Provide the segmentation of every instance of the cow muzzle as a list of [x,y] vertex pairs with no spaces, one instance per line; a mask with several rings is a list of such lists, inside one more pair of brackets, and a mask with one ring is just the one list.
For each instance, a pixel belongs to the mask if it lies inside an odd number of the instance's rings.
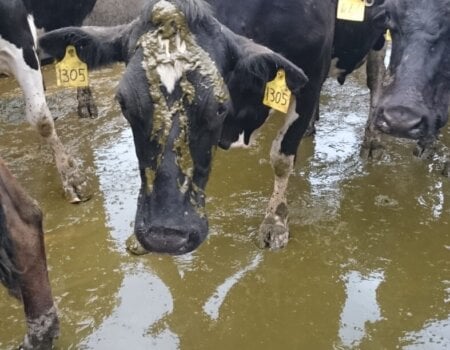
[[430,124],[428,120],[427,113],[420,110],[413,109],[405,106],[380,106],[376,112],[375,127],[382,132],[393,136],[412,139],[421,140],[430,136]]
[[185,254],[194,250],[203,242],[207,235],[207,223],[206,222],[202,225],[187,225],[183,227],[181,226],[172,226],[152,225],[146,229],[142,230],[136,228],[136,237],[144,249],[150,252],[163,253],[175,255]]

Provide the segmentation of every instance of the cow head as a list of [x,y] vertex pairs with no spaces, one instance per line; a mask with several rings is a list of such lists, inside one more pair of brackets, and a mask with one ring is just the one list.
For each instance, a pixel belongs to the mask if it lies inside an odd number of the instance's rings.
[[390,64],[384,90],[375,111],[375,126],[383,132],[395,136],[416,139],[424,146],[433,142],[438,132],[447,122],[450,90],[450,0],[388,0],[386,4],[387,8],[388,20],[387,24],[392,34],[392,51]]
[[[195,249],[207,236],[208,228],[205,206],[205,190],[212,162],[214,149],[219,142],[225,120],[239,112],[238,108],[262,104],[265,83],[274,77],[278,68],[285,68],[288,86],[296,93],[308,81],[302,71],[281,56],[242,37],[236,35],[223,26],[213,17],[204,3],[196,0],[152,1],[146,6],[140,19],[127,26],[108,28],[70,28],[48,33],[41,40],[41,46],[47,53],[61,57],[66,44],[74,44],[82,59],[94,67],[108,62],[122,60],[127,62],[127,68],[121,80],[117,94],[123,113],[132,128],[142,183],[139,194],[135,224],[135,234],[141,245],[148,251],[182,254]],[[250,91],[245,104],[242,99],[235,105],[232,97],[244,95]]]

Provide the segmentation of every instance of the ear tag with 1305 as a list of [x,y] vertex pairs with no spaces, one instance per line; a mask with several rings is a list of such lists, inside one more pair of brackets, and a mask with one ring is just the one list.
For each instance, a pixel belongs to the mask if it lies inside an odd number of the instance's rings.
[[266,84],[265,92],[263,102],[263,104],[274,109],[283,113],[287,113],[289,108],[291,93],[286,83],[286,78],[284,69],[279,69],[276,75],[274,80],[270,81]]
[[89,85],[88,76],[88,69],[86,63],[82,62],[77,55],[75,47],[71,45],[66,47],[66,52],[64,58],[58,63],[56,65],[57,85],[65,87],[86,87]]

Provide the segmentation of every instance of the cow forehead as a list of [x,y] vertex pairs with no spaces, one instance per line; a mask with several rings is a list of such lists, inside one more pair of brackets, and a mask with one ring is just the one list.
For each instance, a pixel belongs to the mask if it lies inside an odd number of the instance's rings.
[[398,0],[390,4],[395,6],[390,6],[390,11],[394,11],[399,21],[404,22],[405,25],[421,26],[415,29],[430,28],[443,25],[449,28],[450,4],[450,0],[416,0],[412,1],[402,0]]
[[151,17],[153,23],[160,23],[166,21],[175,20],[179,20],[183,18],[180,11],[171,3],[165,0],[161,0],[153,6]]
[[[138,42],[138,46],[143,48],[143,59],[142,63],[148,80],[150,84],[150,90],[160,90],[159,85],[163,84],[169,94],[173,92],[176,83],[181,79],[186,80],[186,73],[195,71],[202,76],[203,84],[213,90],[213,94],[217,101],[223,103],[229,99],[227,87],[217,65],[210,56],[197,42],[195,36],[190,30],[183,12],[170,2],[162,0],[155,4],[150,15],[150,19],[156,28],[142,35]],[[185,89],[184,93],[190,94],[195,93],[195,88]],[[182,88],[192,84],[179,83]],[[193,99],[192,94],[189,99]]]
[[[178,167],[185,177],[186,181],[180,185],[180,192],[185,193],[188,189],[188,184],[192,182],[193,171],[194,167],[188,144],[189,134],[188,109],[185,104],[192,104],[199,92],[205,92],[219,104],[229,100],[229,92],[216,64],[208,53],[199,45],[194,34],[190,31],[187,19],[181,10],[168,1],[162,0],[154,5],[148,18],[153,24],[153,29],[143,34],[138,40],[137,47],[142,48],[142,63],[149,86],[149,93],[153,103],[152,126],[150,140],[156,141],[162,150],[156,156],[156,169],[146,169],[146,175],[148,182],[148,191],[152,192],[152,185],[155,173],[163,161],[163,155],[167,147],[170,147],[175,154],[175,161]],[[169,136],[176,119],[179,131],[170,145]],[[177,99],[169,104],[168,96],[174,92],[177,85]],[[191,81],[187,78],[189,72],[195,72],[196,79]],[[210,97],[205,100],[198,99],[199,103],[211,103]],[[215,117],[215,114],[207,117]]]

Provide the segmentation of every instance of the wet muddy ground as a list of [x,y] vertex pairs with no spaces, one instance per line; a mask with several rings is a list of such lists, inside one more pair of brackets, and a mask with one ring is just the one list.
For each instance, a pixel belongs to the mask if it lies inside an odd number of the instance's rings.
[[[367,162],[358,157],[367,111],[368,94],[362,73],[352,78],[342,87],[331,81],[327,83],[323,95],[320,120],[316,137],[304,139],[289,190],[291,240],[287,248],[279,252],[261,251],[255,246],[255,233],[263,217],[273,179],[268,157],[270,143],[282,121],[279,117],[271,119],[262,129],[252,147],[246,149],[218,150],[207,192],[211,235],[195,253],[177,257],[156,255],[130,256],[125,250],[125,241],[132,230],[139,181],[131,133],[113,97],[121,67],[115,67],[91,74],[100,115],[95,121],[76,117],[75,91],[55,88],[53,68],[47,66],[45,73],[50,109],[59,119],[55,123],[63,140],[79,158],[90,179],[94,196],[89,202],[74,206],[65,202],[49,150],[23,119],[23,105],[17,85],[11,79],[0,79],[0,153],[20,181],[39,202],[45,214],[46,243],[50,277],[61,320],[61,335],[56,344],[57,349],[405,349],[449,349],[450,343],[450,180],[440,175],[441,159],[419,160],[412,155],[413,143],[388,140],[387,153],[379,159]],[[25,331],[22,307],[1,288],[0,293],[0,349],[16,349]],[[450,133],[445,129],[442,142],[450,146]]]

